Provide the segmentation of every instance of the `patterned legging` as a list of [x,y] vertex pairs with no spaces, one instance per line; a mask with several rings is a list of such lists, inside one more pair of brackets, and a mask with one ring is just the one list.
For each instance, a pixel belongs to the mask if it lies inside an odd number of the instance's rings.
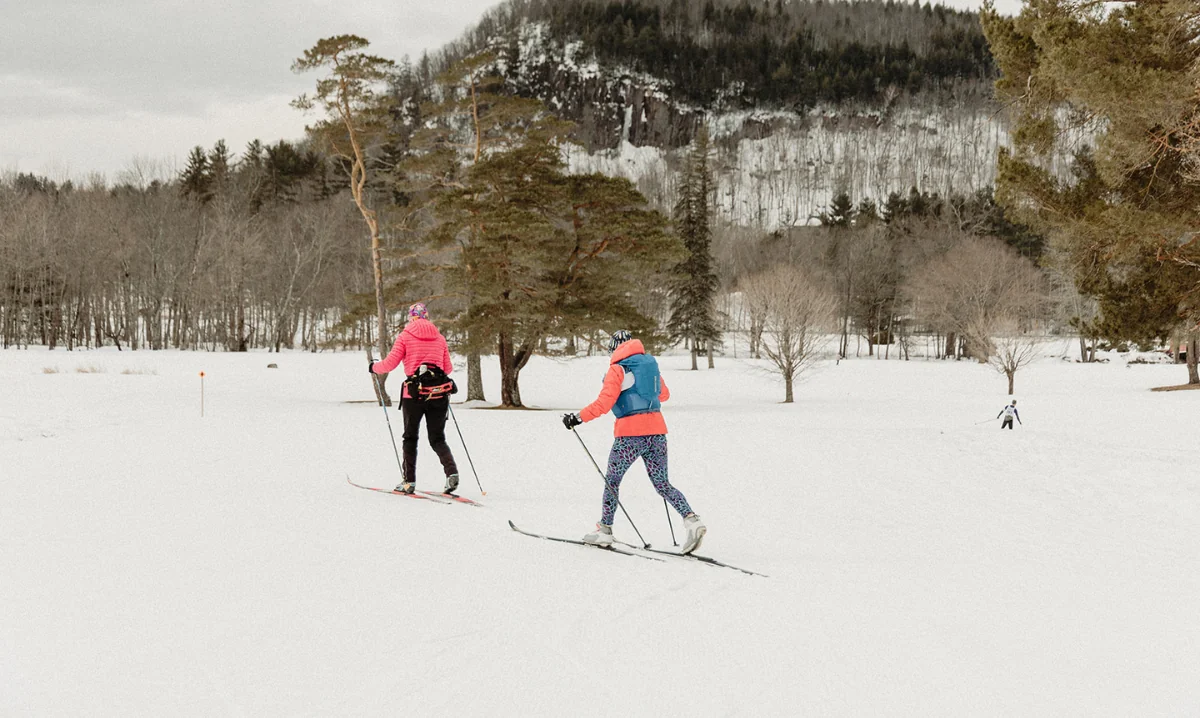
[[609,456],[606,479],[612,490],[604,488],[601,524],[612,526],[616,509],[620,484],[625,474],[638,457],[642,458],[654,487],[683,517],[691,514],[692,510],[683,494],[668,482],[668,463],[666,434],[615,438]]

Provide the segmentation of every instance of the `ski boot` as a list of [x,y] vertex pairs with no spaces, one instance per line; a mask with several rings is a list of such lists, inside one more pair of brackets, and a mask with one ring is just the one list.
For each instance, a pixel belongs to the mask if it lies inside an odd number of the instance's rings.
[[706,527],[697,514],[692,513],[684,518],[684,526],[687,530],[687,537],[681,551],[684,554],[690,554],[699,547],[706,533]]
[[451,474],[446,477],[446,484],[443,493],[448,494],[452,494],[457,490],[459,483],[459,478],[458,474]]
[[401,493],[408,494],[412,495],[415,491],[415,483],[406,481],[398,485],[395,489],[396,492]]
[[612,527],[603,524],[597,523],[596,530],[584,536],[582,540],[585,543],[605,547],[612,546],[613,540]]

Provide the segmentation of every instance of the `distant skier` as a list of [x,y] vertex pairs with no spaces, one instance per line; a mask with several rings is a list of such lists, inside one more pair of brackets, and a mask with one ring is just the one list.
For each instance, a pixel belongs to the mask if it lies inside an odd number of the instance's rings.
[[601,518],[595,531],[586,535],[582,541],[606,547],[613,543],[612,526],[617,506],[619,487],[624,475],[637,458],[641,457],[656,491],[668,501],[684,519],[687,536],[681,551],[686,554],[697,549],[706,533],[706,527],[692,510],[683,494],[668,482],[667,428],[659,409],[662,402],[669,399],[670,393],[660,374],[656,360],[646,353],[641,341],[633,338],[627,329],[612,334],[610,366],[603,381],[603,387],[597,399],[578,413],[563,415],[564,426],[569,429],[597,418],[611,410],[616,418],[613,444],[609,455]]
[[417,445],[421,420],[425,418],[429,444],[439,457],[446,477],[444,493],[452,493],[458,488],[459,479],[456,464],[445,438],[445,425],[449,408],[449,396],[458,390],[449,376],[453,369],[446,341],[437,328],[428,318],[427,306],[419,301],[409,308],[407,321],[387,358],[369,364],[369,372],[379,374],[391,372],[402,362],[407,376],[403,386],[401,405],[404,427],[402,440],[404,479],[395,490],[412,495],[415,490]]
[[1013,429],[1013,420],[1016,419],[1018,423],[1022,423],[1020,419],[1016,406],[1017,402],[1014,398],[1010,404],[1004,407],[997,417],[1004,416],[1001,428]]

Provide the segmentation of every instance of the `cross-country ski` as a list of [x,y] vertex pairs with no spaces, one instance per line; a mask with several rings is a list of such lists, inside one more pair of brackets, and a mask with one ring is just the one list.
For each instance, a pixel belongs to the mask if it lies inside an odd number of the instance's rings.
[[693,552],[685,554],[681,552],[663,549],[658,549],[648,546],[641,546],[621,541],[614,541],[615,544],[623,546],[639,551],[647,551],[662,555],[703,563],[711,566],[732,569],[752,576],[768,577],[767,575],[736,566],[731,565],[710,557],[698,555]]
[[628,556],[662,561],[659,559],[634,552],[616,548],[612,545],[599,545],[580,540],[534,533],[518,528],[510,519],[509,524],[513,531],[531,537],[556,542],[572,544],[576,545]]
[[453,502],[478,507],[482,507],[485,505],[471,499],[454,494],[446,493],[430,492],[418,490],[414,494],[437,499],[447,499]]
[[454,503],[449,496],[436,495],[425,492],[408,493],[393,489],[367,486],[359,484],[347,477],[347,482],[352,486],[362,489],[408,498],[428,500],[437,503],[442,503],[447,504]]

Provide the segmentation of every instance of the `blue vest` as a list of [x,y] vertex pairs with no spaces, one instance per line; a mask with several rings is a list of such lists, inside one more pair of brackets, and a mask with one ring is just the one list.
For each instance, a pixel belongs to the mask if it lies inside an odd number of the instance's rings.
[[611,411],[617,419],[630,415],[655,412],[660,410],[661,404],[658,398],[661,387],[660,375],[657,363],[653,357],[643,354],[637,354],[617,362],[627,373],[632,373],[635,382],[633,386],[621,392]]

